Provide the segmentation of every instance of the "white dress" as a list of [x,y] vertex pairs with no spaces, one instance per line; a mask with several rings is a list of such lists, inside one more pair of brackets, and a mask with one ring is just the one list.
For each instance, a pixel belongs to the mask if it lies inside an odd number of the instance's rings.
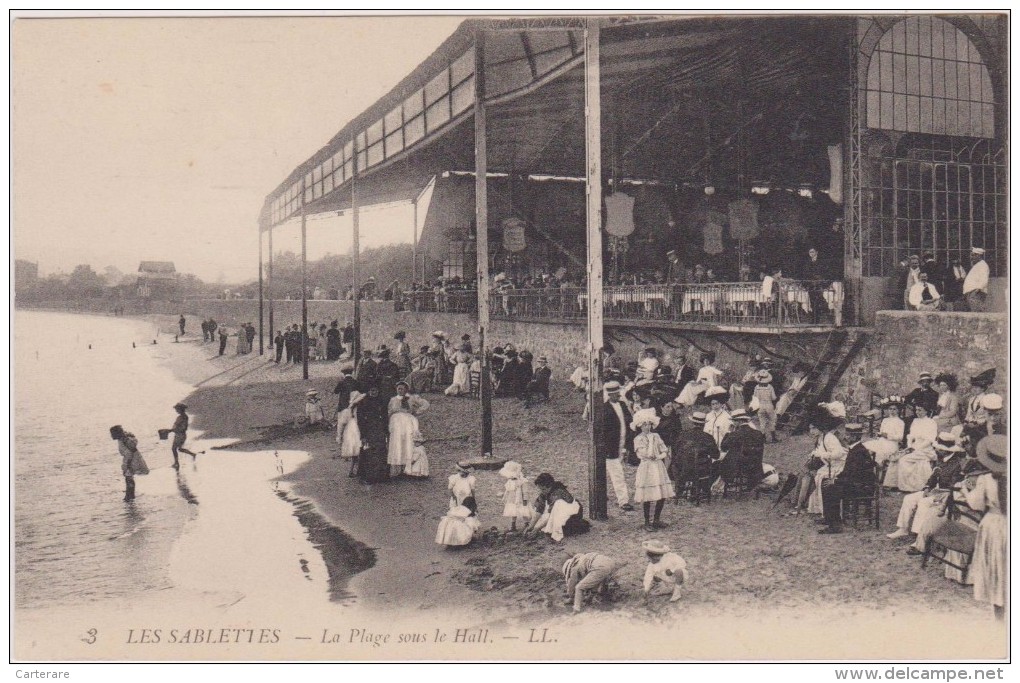
[[418,445],[414,446],[412,457],[412,462],[406,466],[404,471],[406,475],[418,478],[425,478],[430,476],[429,463],[426,451],[423,445]]
[[634,502],[653,502],[664,499],[672,498],[675,494],[666,469],[665,460],[668,454],[668,449],[659,435],[654,432],[637,434],[634,439],[634,449],[636,456],[641,460],[636,473],[634,498]]
[[532,508],[526,504],[524,497],[524,479],[511,478],[507,480],[504,489],[504,507],[502,515],[504,517],[516,519],[530,519],[532,514]]
[[416,416],[426,411],[429,407],[429,402],[416,395],[406,395],[408,409],[404,409],[401,397],[397,396],[392,398],[389,403],[388,410],[390,416],[389,425],[389,442],[387,458],[387,464],[392,465],[407,466],[413,462],[414,436],[420,427]]
[[1005,605],[1006,585],[1008,581],[1007,557],[1008,551],[1008,536],[1007,521],[999,500],[997,480],[990,473],[979,476],[974,489],[966,493],[967,504],[973,509],[985,511],[977,531],[972,562],[969,573],[973,583],[975,600],[1001,607]]
[[936,457],[933,445],[937,438],[938,432],[938,426],[933,418],[917,418],[912,422],[907,439],[907,448],[912,448],[913,452],[902,454],[896,464],[896,485],[899,490],[907,492],[913,492],[923,489],[932,472],[932,463]]
[[808,512],[814,514],[821,514],[823,510],[822,483],[825,478],[834,479],[843,471],[846,461],[848,451],[831,431],[822,435],[816,443],[816,447],[811,455],[819,457],[823,462],[823,466],[815,473],[815,486],[809,498],[808,505]]
[[356,409],[349,406],[338,414],[337,425],[337,440],[340,445],[340,458],[351,459],[359,456],[362,447],[360,431],[356,416]]
[[474,533],[480,526],[480,521],[477,516],[472,514],[468,508],[459,505],[448,512],[439,523],[436,536],[436,543],[447,546],[466,546],[473,540]]
[[470,383],[470,364],[471,356],[465,352],[457,352],[451,360],[455,363],[452,384],[445,390],[445,394],[449,396],[453,396],[469,394],[471,390]]
[[470,496],[474,496],[474,492],[477,481],[475,475],[462,476],[458,473],[450,476],[448,480],[448,489],[451,493],[450,509],[461,505],[466,498]]
[[700,369],[696,379],[690,382],[683,388],[676,401],[687,407],[693,406],[697,400],[698,396],[702,394],[709,388],[716,386],[719,378],[723,372],[712,366],[705,366]]

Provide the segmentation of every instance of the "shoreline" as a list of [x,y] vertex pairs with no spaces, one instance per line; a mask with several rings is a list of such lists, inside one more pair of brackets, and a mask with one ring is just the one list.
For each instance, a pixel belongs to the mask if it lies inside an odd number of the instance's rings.
[[[433,541],[436,526],[446,507],[446,479],[456,461],[478,451],[478,438],[427,445],[432,475],[428,481],[398,481],[366,487],[347,477],[348,462],[331,459],[336,445],[332,432],[285,433],[254,450],[303,451],[308,458],[279,480],[296,517],[313,514],[300,525],[314,547],[315,515],[376,557],[375,566],[355,572],[346,585],[353,597],[308,610],[323,620],[305,626],[333,627],[333,616],[375,628],[488,627],[511,635],[540,627],[555,630],[570,651],[506,642],[494,650],[419,649],[316,650],[305,653],[312,658],[495,658],[511,655],[526,659],[637,657],[712,659],[847,658],[1002,657],[1005,629],[973,601],[970,590],[944,580],[930,568],[926,573],[872,528],[849,532],[841,537],[818,537],[811,522],[767,513],[771,500],[715,500],[708,506],[666,506],[670,528],[660,536],[688,559],[693,579],[677,606],[640,604],[640,581],[645,561],[641,549],[640,513],[611,514],[610,521],[594,523],[591,533],[552,546],[544,537],[530,540],[499,533],[459,550],[441,550]],[[249,440],[261,437],[267,425],[289,425],[303,410],[304,391],[318,388],[329,412],[340,363],[310,363],[311,380],[301,380],[299,367],[279,368],[265,356],[216,356],[215,345],[188,338],[177,345],[161,344],[159,358],[178,378],[196,387],[185,400],[203,439]],[[548,469],[584,499],[586,495],[579,397],[555,377],[553,402],[528,411],[512,400],[496,400],[494,440],[502,456],[520,461],[529,479]],[[561,605],[564,595],[559,566],[569,553],[603,551],[626,561],[614,604],[590,606],[581,616],[571,616]],[[474,400],[428,395],[433,407],[421,418],[426,438],[474,431],[478,410]],[[503,483],[494,472],[478,472],[482,529],[506,527],[497,498]],[[766,460],[789,472],[803,457],[805,443],[793,437],[767,450]],[[688,629],[696,624],[707,636],[677,643],[665,631],[648,641],[649,626]],[[635,638],[593,648],[607,628]],[[887,521],[900,499],[887,495],[881,512]],[[173,316],[143,316],[151,324],[174,325]],[[319,550],[327,572],[332,560]]]

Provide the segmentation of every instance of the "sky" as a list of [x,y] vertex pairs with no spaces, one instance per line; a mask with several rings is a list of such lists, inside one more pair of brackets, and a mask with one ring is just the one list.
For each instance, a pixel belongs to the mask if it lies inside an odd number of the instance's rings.
[[[341,18],[337,17],[16,19],[12,28],[14,257],[38,262],[43,276],[88,262],[100,273],[108,265],[133,273],[141,260],[172,260],[179,272],[192,273],[209,282],[238,282],[257,278],[258,251],[257,218],[265,197],[295,168],[423,61],[456,29],[461,17]],[[363,211],[361,223],[361,248],[411,241],[414,229],[410,204]],[[350,217],[321,217],[308,223],[309,259],[350,249]],[[274,250],[300,251],[300,228],[294,223],[274,232]]]

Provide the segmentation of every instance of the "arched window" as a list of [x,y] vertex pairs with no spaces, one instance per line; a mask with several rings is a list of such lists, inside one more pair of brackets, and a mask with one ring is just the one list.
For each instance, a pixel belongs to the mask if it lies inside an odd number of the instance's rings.
[[905,18],[885,32],[874,51],[868,69],[867,92],[867,124],[870,128],[941,135],[986,138],[994,138],[994,96],[990,75],[976,47],[965,34],[945,20],[929,16]]

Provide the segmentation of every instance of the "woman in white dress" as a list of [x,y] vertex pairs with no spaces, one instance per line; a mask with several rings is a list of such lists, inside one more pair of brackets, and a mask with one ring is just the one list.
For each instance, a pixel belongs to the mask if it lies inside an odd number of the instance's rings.
[[936,414],[934,418],[938,425],[940,431],[948,431],[962,423],[959,415],[960,407],[960,401],[956,392],[958,381],[955,375],[948,373],[942,373],[935,377],[934,386],[939,395]]
[[1007,477],[1008,441],[1005,435],[993,435],[984,438],[977,444],[977,458],[990,472],[965,481],[966,498],[968,506],[984,513],[978,529],[970,572],[974,586],[975,600],[991,603],[996,619],[1003,620],[1008,576],[1008,529],[1007,520],[1008,482]]
[[454,363],[454,368],[452,384],[445,391],[446,396],[452,396],[469,395],[471,390],[470,383],[470,367],[472,359],[472,355],[467,351],[467,344],[463,343],[460,347],[451,357],[451,362]]
[[897,474],[898,470],[893,459],[900,450],[905,431],[905,424],[899,413],[903,400],[898,396],[889,396],[879,401],[879,408],[883,416],[878,431],[878,438],[864,442],[864,446],[875,454],[876,462],[880,467],[887,467],[882,485],[893,489],[897,487]]
[[418,396],[409,394],[409,385],[402,381],[396,384],[397,395],[391,399],[388,406],[389,422],[389,439],[387,455],[387,462],[390,466],[392,476],[399,476],[405,468],[413,462],[414,454],[414,434],[420,429],[417,417],[429,409],[429,402]]
[[717,386],[721,375],[722,371],[714,367],[715,353],[707,352],[701,356],[702,366],[698,372],[696,379],[690,382],[683,389],[675,401],[687,407],[693,406],[701,394],[705,393],[709,388]]
[[806,506],[808,513],[819,514],[823,513],[821,485],[824,479],[837,477],[844,468],[848,451],[836,435],[836,430],[844,423],[846,415],[845,404],[837,402],[819,404],[813,412],[809,425],[809,433],[815,440],[815,446],[800,477],[798,493],[794,508],[790,514],[795,515],[800,514]]
[[929,408],[924,404],[917,404],[914,408],[916,417],[911,424],[907,438],[907,448],[901,452],[896,463],[896,485],[899,490],[905,492],[914,492],[923,489],[932,472],[932,463],[937,457],[934,448],[939,432],[937,422],[930,417]]

